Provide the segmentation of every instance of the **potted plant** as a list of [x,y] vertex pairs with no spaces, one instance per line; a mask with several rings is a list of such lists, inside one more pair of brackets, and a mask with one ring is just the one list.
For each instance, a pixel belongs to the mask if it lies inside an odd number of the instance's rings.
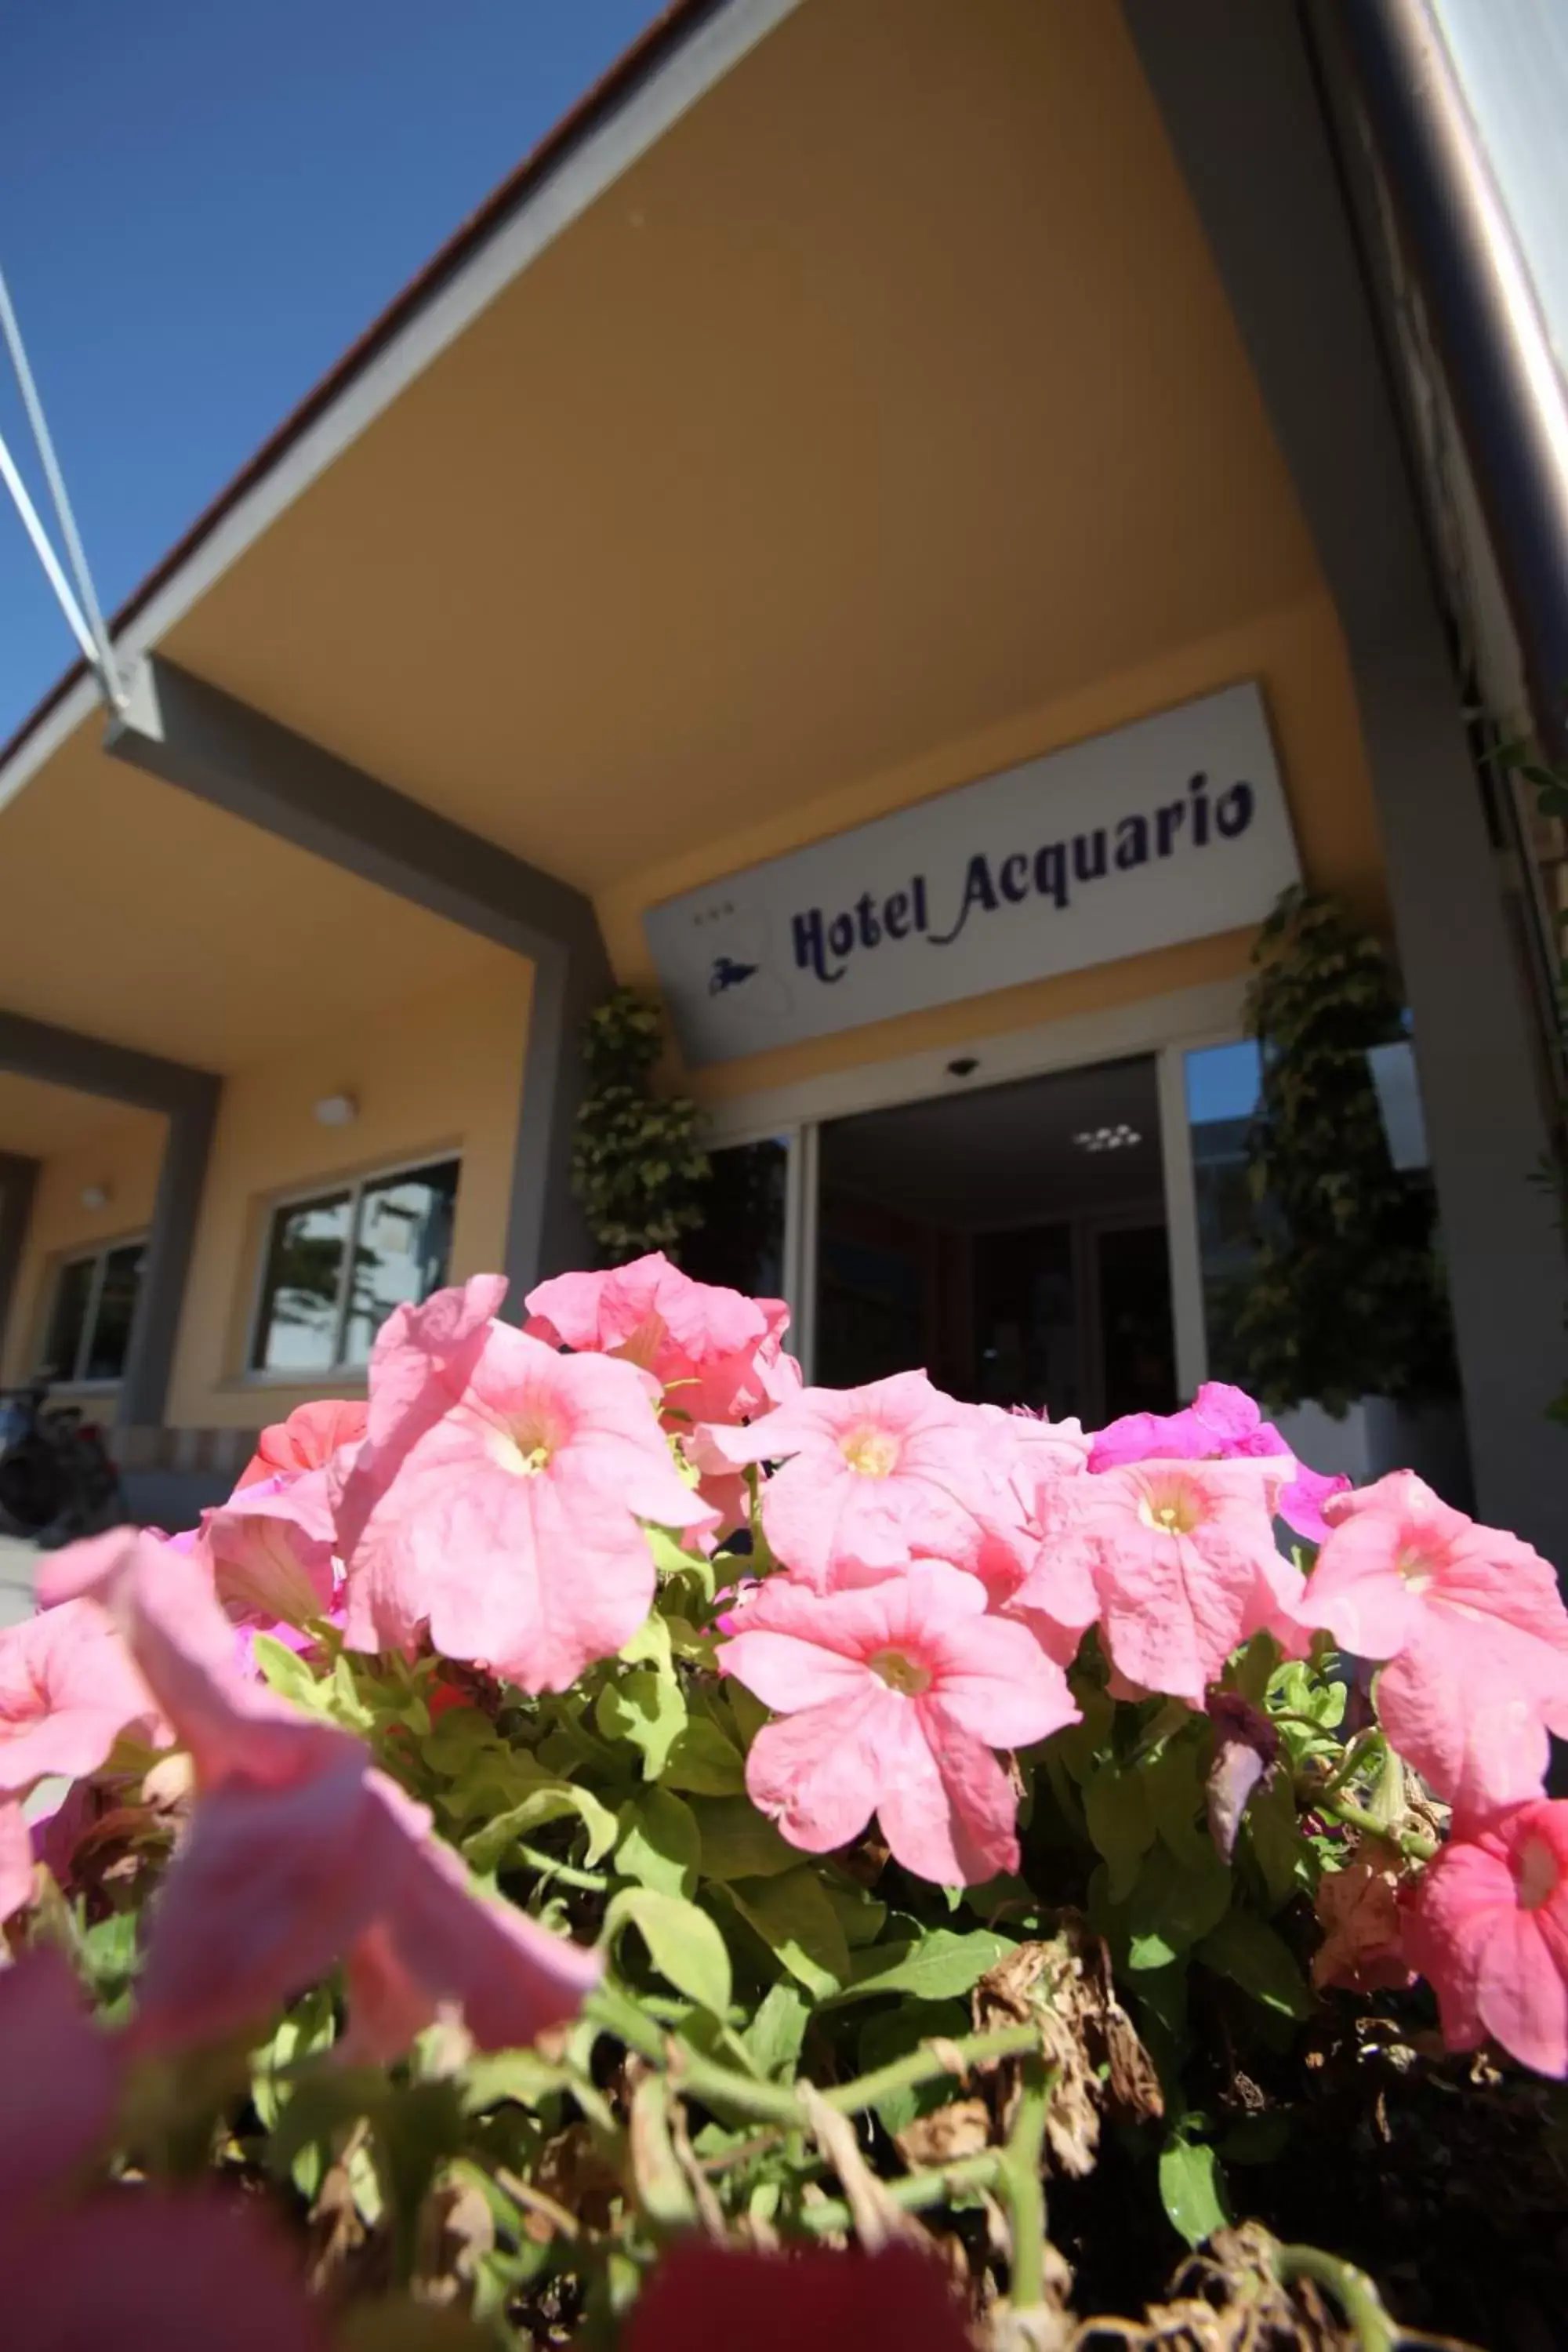
[[1283,895],[1255,943],[1246,1024],[1261,1048],[1260,1098],[1248,1139],[1248,1172],[1258,1245],[1233,1325],[1234,1377],[1286,1421],[1305,1459],[1367,1479],[1401,1461],[1421,1469],[1448,1492],[1462,1492],[1468,1479],[1451,1323],[1437,1241],[1435,1195],[1426,1171],[1394,1166],[1368,1055],[1406,1038],[1399,988],[1382,943],[1354,925],[1333,898],[1295,887]]
[[617,988],[589,1013],[581,1041],[588,1085],[577,1116],[572,1181],[602,1266],[609,1267],[660,1249],[678,1258],[680,1239],[703,1223],[702,1192],[710,1172],[709,1158],[696,1139],[701,1111],[687,1097],[661,1097],[654,1090],[654,1071],[663,1048],[663,1015],[658,1003],[631,987]]

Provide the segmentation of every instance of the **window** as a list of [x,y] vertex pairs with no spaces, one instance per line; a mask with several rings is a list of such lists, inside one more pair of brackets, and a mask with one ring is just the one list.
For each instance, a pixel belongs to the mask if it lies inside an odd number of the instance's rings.
[[367,1178],[278,1206],[269,1221],[259,1304],[249,1358],[251,1370],[307,1376],[366,1364],[380,1323],[400,1304],[418,1304],[447,1278],[459,1170],[458,1160],[450,1160]]
[[65,1260],[58,1269],[38,1370],[40,1374],[57,1382],[114,1383],[122,1376],[145,1250],[144,1236]]

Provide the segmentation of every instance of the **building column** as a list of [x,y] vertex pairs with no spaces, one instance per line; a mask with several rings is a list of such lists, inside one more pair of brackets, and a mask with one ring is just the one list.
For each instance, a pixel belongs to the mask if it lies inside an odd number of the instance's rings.
[[[167,1121],[164,1154],[115,1416],[119,1425],[159,1425],[164,1418],[168,1384],[221,1082],[216,1075],[15,1013],[0,1011],[0,1068],[122,1105],[159,1112]],[[0,1286],[5,1279],[4,1207],[0,1204]]]
[[4,1348],[7,1334],[8,1317],[15,1298],[16,1283],[27,1236],[33,1194],[38,1171],[38,1160],[20,1154],[0,1153],[0,1349]]
[[166,1139],[149,1234],[116,1406],[115,1420],[120,1427],[162,1425],[165,1417],[169,1386],[220,1092],[219,1081],[212,1077],[168,1112]]
[[1332,138],[1298,10],[1282,0],[1123,0],[1123,12],[1203,226],[1338,609],[1352,667],[1380,824],[1431,1148],[1479,1515],[1518,1531],[1568,1570],[1568,1440],[1545,1413],[1568,1369],[1564,1259],[1549,1200],[1535,1181],[1549,1134],[1535,1013],[1516,952],[1410,478],[1409,462]]

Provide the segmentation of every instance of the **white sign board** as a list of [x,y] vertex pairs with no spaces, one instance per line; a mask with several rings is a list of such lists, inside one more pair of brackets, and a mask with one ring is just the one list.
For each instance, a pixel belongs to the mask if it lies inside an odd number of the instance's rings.
[[644,918],[650,949],[688,1066],[721,1061],[1258,922],[1300,871],[1260,695],[1247,682],[936,797],[655,907]]

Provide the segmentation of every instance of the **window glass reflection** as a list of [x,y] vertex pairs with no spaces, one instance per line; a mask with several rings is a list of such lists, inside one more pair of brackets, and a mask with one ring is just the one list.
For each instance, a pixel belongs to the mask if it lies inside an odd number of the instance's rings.
[[753,1297],[779,1297],[784,1289],[784,1234],[789,1145],[784,1139],[768,1139],[712,1150],[710,1181],[705,1196],[705,1221],[701,1228],[682,1239],[679,1255],[682,1268],[695,1279],[722,1285]]

